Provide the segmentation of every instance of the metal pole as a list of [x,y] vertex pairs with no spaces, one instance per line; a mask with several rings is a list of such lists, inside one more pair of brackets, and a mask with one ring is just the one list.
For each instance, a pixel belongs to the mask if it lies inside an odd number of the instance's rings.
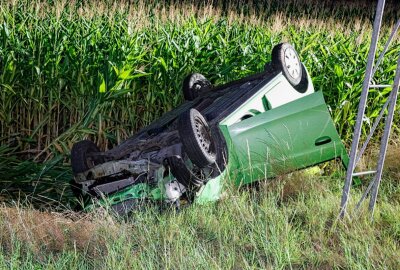
[[[383,106],[379,115],[376,119],[370,132],[360,151],[359,150],[355,163],[356,165],[366,149],[366,148],[374,133],[379,123],[382,118],[385,111],[388,106],[390,99],[389,97],[388,99]],[[382,60],[388,49],[390,44],[400,27],[400,19],[399,19],[393,29],[390,35],[388,40],[385,45],[384,49],[381,53],[374,67],[371,77],[373,79],[379,65],[381,64]],[[370,88],[383,88],[392,87],[392,85],[370,85]]]
[[355,166],[355,161],[360,138],[362,125],[369,89],[373,68],[379,36],[385,3],[385,0],[379,0],[378,2],[377,9],[374,22],[371,45],[369,52],[365,76],[359,105],[356,123],[354,130],[353,139],[350,154],[350,159],[349,164],[346,175],[346,178],[341,201],[340,214],[340,218],[343,218],[345,214],[348,201],[352,178]]
[[375,182],[375,177],[369,184],[367,188],[363,194],[361,198],[357,204],[356,206],[356,210],[358,210],[363,202],[365,200],[369,193],[371,189]]
[[377,70],[383,59],[383,58],[387,51],[391,42],[396,34],[400,27],[400,18],[395,25],[390,35],[388,40],[385,45],[384,49],[379,56],[379,57],[374,67],[372,74],[372,78],[373,78]]
[[382,173],[390,134],[393,121],[394,112],[395,112],[398,93],[400,81],[400,55],[397,63],[396,75],[395,76],[393,87],[391,94],[389,98],[391,99],[389,105],[388,113],[385,124],[384,133],[381,141],[381,145],[378,162],[377,171],[375,178],[374,184],[372,188],[370,200],[369,205],[369,209],[373,217],[373,213],[377,197],[379,187],[381,180]]
[[371,129],[370,133],[368,136],[361,149],[358,153],[355,163],[357,164],[360,159],[361,159],[362,155],[366,149],[370,140],[371,140],[373,135],[381,120],[387,107],[388,107],[390,99],[390,94],[387,100],[383,106]]

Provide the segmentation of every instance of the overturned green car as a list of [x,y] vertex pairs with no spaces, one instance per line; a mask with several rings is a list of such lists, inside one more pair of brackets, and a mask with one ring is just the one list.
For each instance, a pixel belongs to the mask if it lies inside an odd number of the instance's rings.
[[172,203],[178,203],[182,200],[193,202],[204,202],[218,200],[225,186],[229,181],[238,186],[243,185],[338,158],[346,165],[348,160],[347,154],[333,123],[321,92],[315,91],[309,75],[293,47],[287,43],[281,43],[273,48],[271,62],[266,64],[263,72],[222,85],[214,86],[202,75],[197,73],[187,76],[183,83],[183,93],[186,101],[182,105],[166,114],[119,145],[105,152],[101,152],[93,142],[86,140],[76,143],[71,150],[71,163],[74,176],[71,185],[76,196],[80,198],[93,198],[99,202],[109,205],[118,213],[127,213],[140,202],[148,200]]

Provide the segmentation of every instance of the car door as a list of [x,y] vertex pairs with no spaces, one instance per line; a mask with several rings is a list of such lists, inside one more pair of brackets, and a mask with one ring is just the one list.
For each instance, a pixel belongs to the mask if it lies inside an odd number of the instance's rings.
[[346,158],[347,154],[336,130],[325,103],[322,92],[316,92],[291,102],[244,119],[230,125],[221,124],[221,130],[228,139],[230,164],[230,169],[236,176],[235,183],[244,184],[263,178],[273,177],[280,174],[310,166],[338,157]]

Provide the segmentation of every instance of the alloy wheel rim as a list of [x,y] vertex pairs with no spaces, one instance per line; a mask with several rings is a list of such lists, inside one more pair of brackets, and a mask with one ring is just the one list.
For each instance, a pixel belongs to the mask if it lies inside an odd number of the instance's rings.
[[216,154],[214,148],[213,140],[212,140],[210,128],[202,120],[197,117],[194,120],[195,124],[195,130],[196,138],[200,145],[210,157],[215,158]]
[[300,62],[296,53],[292,48],[287,48],[284,53],[284,56],[285,66],[288,71],[290,76],[295,79],[297,79],[300,75]]

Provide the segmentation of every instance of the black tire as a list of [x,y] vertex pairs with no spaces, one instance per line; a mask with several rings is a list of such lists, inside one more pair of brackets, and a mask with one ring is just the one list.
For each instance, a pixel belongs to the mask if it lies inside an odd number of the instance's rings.
[[178,129],[179,135],[185,151],[191,161],[196,165],[201,168],[203,168],[211,164],[215,163],[216,159],[216,151],[213,138],[211,132],[210,128],[206,120],[200,112],[193,108],[183,113],[179,118],[178,123]]
[[182,89],[185,100],[191,101],[198,97],[201,94],[207,91],[211,88],[212,85],[210,81],[205,78],[202,74],[196,73],[194,73],[189,75],[184,79]]
[[304,65],[302,64],[301,63],[302,73],[302,77],[300,82],[297,86],[293,87],[300,93],[305,93],[307,91],[308,87],[308,79],[307,72]]
[[73,174],[76,175],[80,173],[84,172],[91,168],[95,165],[101,163],[101,161],[99,160],[88,159],[88,154],[91,153],[95,153],[100,151],[98,147],[91,141],[87,140],[83,140],[74,144],[71,150],[71,165]]
[[182,159],[175,156],[167,158],[167,163],[171,170],[172,175],[176,178],[177,181],[187,188],[191,189],[194,187],[199,187],[203,184],[205,179],[203,179],[199,178],[190,171],[185,164]]
[[275,46],[272,51],[272,65],[275,70],[280,70],[292,86],[295,88],[300,84],[303,76],[303,68],[301,62],[297,53],[293,46],[288,43],[282,43]]

